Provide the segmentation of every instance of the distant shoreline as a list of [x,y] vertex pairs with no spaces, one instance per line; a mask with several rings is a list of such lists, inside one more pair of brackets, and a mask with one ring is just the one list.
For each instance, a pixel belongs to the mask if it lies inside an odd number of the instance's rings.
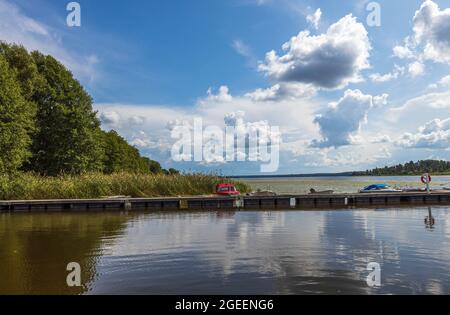
[[270,175],[246,175],[230,176],[227,177],[237,179],[246,178],[284,178],[305,177],[339,177],[354,176],[353,173],[349,172],[350,173],[344,172],[346,173],[327,173],[305,174],[292,174]]
[[250,175],[246,176],[242,175],[236,176],[230,176],[228,177],[237,179],[244,178],[291,178],[298,177],[296,178],[315,177],[366,177],[389,176],[420,176],[425,173],[429,173],[433,176],[450,176],[450,161],[444,160],[421,160],[423,161],[412,162],[391,166],[390,167],[386,166],[381,168],[376,168],[371,170],[359,171],[352,171],[333,173],[294,174],[280,174]]
[[[345,172],[343,173],[326,173],[304,174],[292,174],[270,175],[248,175],[228,176],[224,176],[233,179],[248,179],[269,178],[298,178],[331,177],[415,177],[423,175],[421,174],[403,174],[381,175],[367,175],[355,174],[352,172]],[[443,174],[432,174],[432,176],[450,176],[447,172]]]

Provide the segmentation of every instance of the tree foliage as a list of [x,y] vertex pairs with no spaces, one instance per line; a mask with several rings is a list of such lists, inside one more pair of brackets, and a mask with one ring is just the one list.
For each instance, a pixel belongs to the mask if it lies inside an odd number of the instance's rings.
[[16,78],[17,74],[14,70],[10,68],[6,58],[0,54],[0,173],[11,173],[21,167],[23,163],[29,155],[28,147],[31,141],[30,134],[33,128],[34,107],[22,96],[22,89]]
[[128,144],[125,139],[120,136],[116,131],[112,130],[108,132],[103,132],[104,141],[103,139],[105,156],[104,165],[104,172],[108,174],[115,173],[121,171],[144,173],[159,173],[163,171],[160,164],[145,157],[141,157],[139,151],[134,147]]
[[0,42],[0,148],[1,152],[0,163],[0,174],[20,170],[30,171],[45,175],[74,174],[96,171],[102,171],[106,173],[124,172],[159,173],[164,171],[159,163],[141,156],[138,150],[129,144],[115,131],[105,132],[101,130],[99,120],[92,106],[93,100],[82,86],[64,66],[54,58],[36,51],[29,53],[24,47]]
[[396,165],[391,167],[377,168],[363,172],[355,172],[354,175],[359,176],[381,176],[404,175],[420,175],[427,172],[433,174],[450,174],[450,161],[434,160],[420,160],[422,161],[415,162],[411,161],[407,163],[403,164]]
[[56,175],[62,172],[73,174],[90,171],[100,171],[102,167],[102,154],[100,138],[100,123],[92,107],[92,99],[80,84],[64,66],[51,56],[45,56],[38,52],[33,52],[32,56],[42,80],[39,88],[34,91],[31,100],[36,103],[37,107],[36,123],[37,131],[34,136],[31,148],[32,157],[27,167],[30,170],[49,175]]

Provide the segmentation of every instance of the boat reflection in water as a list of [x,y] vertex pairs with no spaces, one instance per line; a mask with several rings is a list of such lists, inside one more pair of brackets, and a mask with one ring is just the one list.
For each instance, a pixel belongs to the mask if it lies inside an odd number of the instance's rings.
[[[450,207],[433,207],[435,221],[434,230],[423,229],[424,213],[428,208],[308,211],[220,212],[178,212],[129,214],[109,213],[86,214],[0,214],[0,293],[113,294],[342,294],[409,294],[426,293],[435,294],[450,293]],[[77,262],[81,265],[83,287],[70,289],[66,284],[66,265],[71,262]],[[372,261],[381,265],[381,288],[372,288],[366,285],[367,267]]]

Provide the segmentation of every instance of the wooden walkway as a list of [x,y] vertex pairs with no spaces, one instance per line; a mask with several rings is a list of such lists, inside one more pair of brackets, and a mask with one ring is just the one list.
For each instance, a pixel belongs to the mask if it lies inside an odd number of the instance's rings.
[[412,206],[429,205],[450,205],[450,191],[434,191],[429,194],[424,192],[417,192],[356,194],[302,195],[282,195],[270,197],[256,196],[223,197],[217,196],[174,197],[166,198],[127,198],[105,199],[75,200],[44,200],[22,201],[0,201],[0,212],[51,212],[74,211],[83,211],[152,210],[158,211],[165,210],[200,210],[211,211],[220,209],[227,210],[270,210],[309,209],[326,208],[331,209],[336,208],[340,209],[345,208],[373,206],[389,206],[408,205]]

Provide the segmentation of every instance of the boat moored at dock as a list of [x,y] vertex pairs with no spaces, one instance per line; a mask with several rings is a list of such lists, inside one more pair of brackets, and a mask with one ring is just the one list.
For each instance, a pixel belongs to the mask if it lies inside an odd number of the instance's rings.
[[360,190],[360,193],[383,193],[402,192],[403,190],[395,188],[392,187],[386,184],[372,184],[374,185],[370,185]]
[[366,206],[396,206],[403,205],[407,206],[428,205],[450,205],[450,191],[443,190],[429,192],[386,192],[329,194],[319,194],[313,195],[309,194],[264,196],[252,196],[236,195],[222,196],[218,195],[206,196],[151,198],[130,198],[75,200],[46,200],[24,201],[0,201],[0,212],[61,212],[82,211],[86,212],[105,211],[154,211],[177,210],[209,211],[226,210],[264,210],[311,209],[320,208],[339,209]]

